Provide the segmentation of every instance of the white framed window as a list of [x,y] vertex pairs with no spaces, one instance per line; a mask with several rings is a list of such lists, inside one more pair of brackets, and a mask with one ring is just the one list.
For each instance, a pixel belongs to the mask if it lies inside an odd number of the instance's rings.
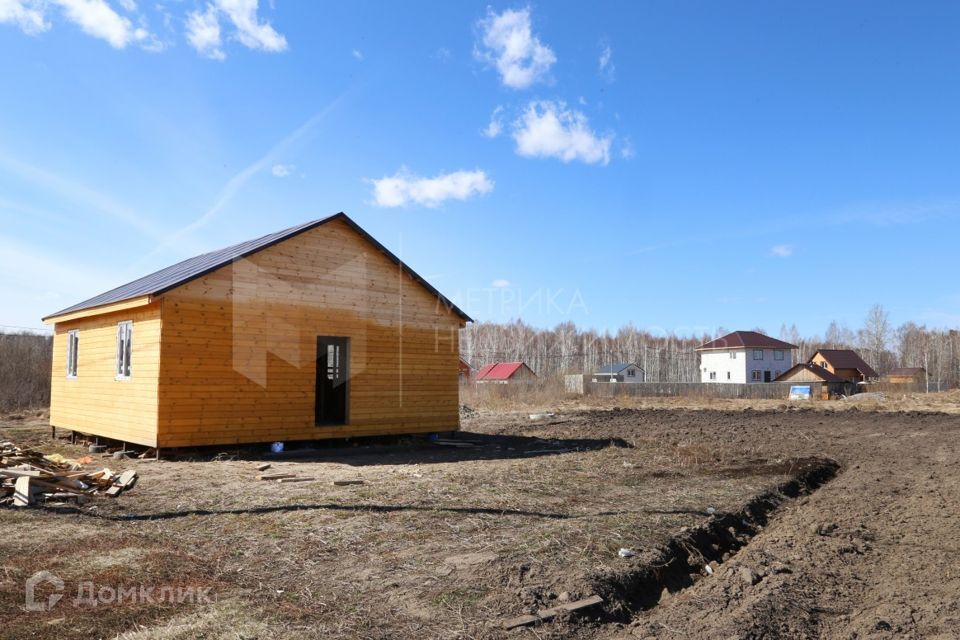
[[636,370],[631,368],[627,370],[627,377],[636,377]]
[[756,360],[763,360],[763,350],[761,349],[756,349],[754,350],[753,351],[753,359]]
[[717,379],[717,375],[716,372],[710,372],[709,377],[710,380],[715,380]]
[[730,355],[730,359],[736,359],[737,357],[737,352],[733,351],[731,351],[729,355]]
[[77,377],[78,361],[79,330],[70,330],[67,335],[67,352],[66,375],[67,379],[73,379]]
[[784,351],[782,350],[775,350],[774,353],[774,360],[779,361],[783,361],[784,359]]
[[753,381],[758,382],[762,380],[762,375],[761,371],[757,370],[756,370],[752,372],[752,379]]
[[117,336],[116,365],[116,380],[129,380],[131,375],[132,335],[132,321],[124,321],[118,323]]

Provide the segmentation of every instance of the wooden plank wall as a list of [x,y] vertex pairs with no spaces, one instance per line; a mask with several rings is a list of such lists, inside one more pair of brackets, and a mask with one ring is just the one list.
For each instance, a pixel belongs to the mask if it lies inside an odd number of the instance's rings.
[[[160,303],[148,306],[56,324],[53,345],[53,361],[50,418],[51,424],[59,428],[75,430],[148,446],[156,446],[161,319]],[[128,320],[133,321],[131,379],[118,381],[115,374],[117,323]],[[66,379],[67,333],[74,329],[79,330],[77,379]]]
[[[163,447],[457,430],[458,426],[458,330],[463,323],[433,295],[409,277],[345,223],[333,221],[163,295],[163,330],[159,420],[160,442]],[[345,336],[350,338],[350,380],[349,425],[341,427],[315,427],[316,336]]]

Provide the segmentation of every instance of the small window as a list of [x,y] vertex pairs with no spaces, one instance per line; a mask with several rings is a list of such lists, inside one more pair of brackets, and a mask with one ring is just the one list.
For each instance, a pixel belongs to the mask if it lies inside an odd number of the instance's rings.
[[79,330],[70,330],[67,335],[67,359],[66,374],[67,378],[72,379],[77,377],[78,350],[79,342]]
[[711,380],[715,380],[717,379],[717,375],[716,372],[710,372],[709,379]]
[[755,349],[753,352],[753,359],[756,360],[763,360],[763,350],[761,349]]
[[784,351],[782,350],[775,350],[774,353],[774,358],[776,361],[780,361],[784,360]]
[[752,372],[752,380],[756,382],[758,382],[762,380],[762,376],[761,371],[757,370],[756,370]]
[[779,370],[775,370],[774,374],[774,378],[779,378],[781,374],[781,371]]
[[117,339],[116,364],[116,379],[121,380],[131,379],[132,332],[132,321],[125,321],[118,324]]
[[630,377],[636,377],[636,370],[632,368],[627,370],[627,376]]
[[735,359],[737,358],[737,354],[735,351],[731,351],[730,354],[729,353],[731,359]]
[[731,380],[731,372],[728,371],[726,374],[726,376],[727,380]]

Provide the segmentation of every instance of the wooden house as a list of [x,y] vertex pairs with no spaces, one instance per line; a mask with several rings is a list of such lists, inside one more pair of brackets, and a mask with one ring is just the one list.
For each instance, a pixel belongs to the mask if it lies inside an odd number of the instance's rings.
[[821,349],[814,353],[808,362],[826,370],[850,382],[866,382],[879,378],[879,374],[858,355],[855,351],[847,349]]
[[926,371],[923,367],[908,367],[906,368],[897,368],[890,370],[884,378],[885,381],[892,384],[925,384],[927,380],[928,375]]
[[458,429],[458,335],[470,318],[345,215],[341,213],[184,261],[51,315],[43,320],[55,326],[50,422],[52,426],[157,448],[446,431]]
[[792,367],[776,378],[774,382],[785,382],[802,384],[809,383],[811,387],[817,386],[820,390],[819,396],[815,393],[813,397],[819,397],[824,400],[841,395],[851,395],[857,393],[857,385],[834,373],[821,366],[810,363],[801,363]]
[[497,384],[520,383],[530,383],[536,380],[536,374],[524,362],[495,362],[497,363],[487,364],[478,371],[475,377],[476,382],[480,384],[492,383]]

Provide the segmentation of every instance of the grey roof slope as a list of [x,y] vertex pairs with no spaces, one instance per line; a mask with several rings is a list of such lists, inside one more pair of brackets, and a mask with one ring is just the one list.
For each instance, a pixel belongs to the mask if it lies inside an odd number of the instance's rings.
[[634,366],[639,369],[643,369],[634,363],[615,363],[613,364],[604,366],[596,373],[601,374],[617,374],[630,367]]
[[440,300],[463,320],[473,322],[471,318],[415,272],[344,213],[340,212],[334,215],[302,224],[228,247],[191,258],[138,279],[47,316],[43,320],[147,295],[159,295],[210,273],[231,263],[334,220],[341,220],[350,226],[381,252]]

